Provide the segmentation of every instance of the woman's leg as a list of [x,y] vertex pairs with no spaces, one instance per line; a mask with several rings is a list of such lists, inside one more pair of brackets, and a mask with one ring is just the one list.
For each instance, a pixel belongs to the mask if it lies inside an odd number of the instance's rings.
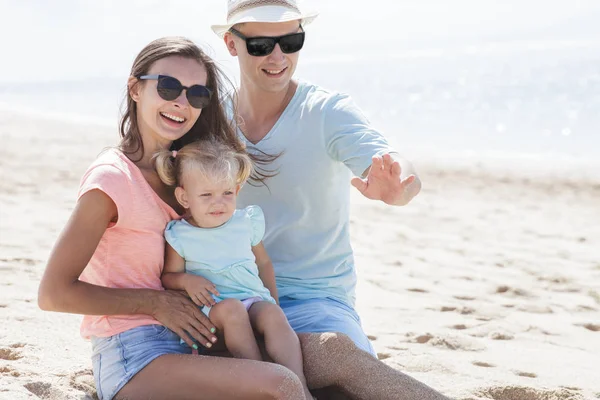
[[262,357],[254,335],[247,310],[240,300],[233,299],[225,299],[211,308],[210,315],[211,322],[222,332],[226,346],[229,351],[234,357],[253,360],[262,361]]
[[377,399],[382,400],[448,400],[448,398],[422,383],[390,367],[378,360],[368,353],[358,348],[350,338],[343,334],[329,333],[303,333],[298,334],[302,348],[305,375],[310,388],[316,389],[334,386],[338,387],[352,399],[361,400]]
[[266,352],[273,361],[288,368],[298,376],[303,385],[307,399],[313,399],[306,384],[306,379],[304,375],[302,356],[299,340],[296,334],[292,329],[287,321],[285,315],[279,306],[265,301],[254,303],[248,311],[252,325],[258,333],[264,337]]
[[121,400],[171,399],[216,400],[238,399],[243,400],[284,399],[304,399],[302,384],[293,372],[280,365],[257,361],[194,355],[180,355],[170,354],[158,357],[139,372],[118,392],[114,399]]

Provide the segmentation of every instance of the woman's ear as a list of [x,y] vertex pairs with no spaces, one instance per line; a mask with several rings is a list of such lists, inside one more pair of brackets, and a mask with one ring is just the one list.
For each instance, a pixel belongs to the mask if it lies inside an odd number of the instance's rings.
[[183,207],[187,209],[189,208],[189,204],[185,190],[181,187],[177,186],[175,190],[175,196],[179,204]]
[[129,94],[134,101],[138,103],[140,96],[140,90],[141,88],[139,84],[140,81],[135,77],[134,76],[130,76],[128,80],[128,84],[127,85]]

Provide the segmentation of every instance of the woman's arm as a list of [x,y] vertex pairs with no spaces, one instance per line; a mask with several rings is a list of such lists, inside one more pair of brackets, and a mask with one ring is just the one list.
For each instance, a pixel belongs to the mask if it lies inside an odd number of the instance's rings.
[[276,300],[277,304],[279,304],[279,300],[278,295],[273,265],[266,251],[262,242],[251,248],[255,256],[259,272],[259,276],[265,286],[270,292],[272,297]]
[[202,343],[209,343],[214,336],[209,332],[214,327],[189,299],[180,293],[159,291],[147,289],[119,289],[103,287],[80,281],[79,277],[90,260],[110,222],[116,221],[118,217],[116,205],[110,197],[100,190],[91,190],[80,198],[66,226],[57,241],[51,254],[39,288],[38,297],[39,307],[44,310],[91,315],[121,315],[144,314],[150,315],[186,339],[185,331]]

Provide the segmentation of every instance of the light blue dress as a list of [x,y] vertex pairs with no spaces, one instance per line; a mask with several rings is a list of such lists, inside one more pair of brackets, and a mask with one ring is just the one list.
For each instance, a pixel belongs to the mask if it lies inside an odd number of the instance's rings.
[[[236,210],[231,218],[223,225],[213,228],[202,228],[194,226],[183,219],[169,222],[165,230],[165,239],[171,246],[185,261],[185,272],[201,276],[210,281],[216,286],[220,296],[213,296],[217,303],[228,298],[243,300],[255,297],[274,303],[275,301],[260,278],[252,248],[260,243],[264,235],[265,229],[265,220],[261,207],[252,205],[240,210]],[[203,312],[208,315],[211,308],[204,307]]]

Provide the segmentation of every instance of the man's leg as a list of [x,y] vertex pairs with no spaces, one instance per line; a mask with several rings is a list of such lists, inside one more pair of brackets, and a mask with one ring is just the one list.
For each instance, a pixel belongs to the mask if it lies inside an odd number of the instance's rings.
[[286,298],[281,298],[281,307],[284,311],[292,328],[298,333],[314,333],[337,332],[345,334],[355,343],[357,347],[371,354],[376,358],[376,353],[362,327],[359,316],[353,308],[336,300],[326,298],[303,300],[297,300]]
[[[426,385],[405,374],[395,370],[359,348],[346,335],[331,333],[300,333],[299,336],[303,353],[305,374],[309,387],[320,388],[334,386],[340,388],[351,400],[448,400],[448,398]],[[326,396],[317,398],[331,400],[341,398],[328,392]]]

